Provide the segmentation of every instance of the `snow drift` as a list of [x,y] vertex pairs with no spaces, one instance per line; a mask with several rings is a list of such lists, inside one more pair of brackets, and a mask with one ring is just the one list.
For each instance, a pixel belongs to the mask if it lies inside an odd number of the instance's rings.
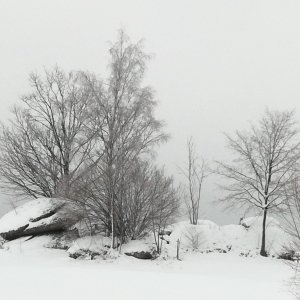
[[[234,224],[219,226],[211,221],[203,220],[199,220],[198,225],[192,225],[187,222],[180,222],[169,227],[172,232],[170,236],[170,244],[174,245],[178,239],[180,241],[182,250],[190,249],[205,252],[210,252],[217,251],[225,253],[230,251],[237,252],[242,255],[257,254],[259,253],[261,243],[262,227],[262,217],[257,216],[255,217],[245,218],[240,225]],[[267,219],[266,232],[266,246],[267,252],[271,255],[278,256],[288,248],[292,240],[292,237],[286,233],[280,222],[273,217],[269,216]]]

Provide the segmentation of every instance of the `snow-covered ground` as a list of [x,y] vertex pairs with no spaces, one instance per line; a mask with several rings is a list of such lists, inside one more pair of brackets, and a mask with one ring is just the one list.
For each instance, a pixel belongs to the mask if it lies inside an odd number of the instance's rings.
[[22,249],[22,245],[11,253],[4,250],[0,251],[0,267],[1,299],[11,300],[60,299],[132,299],[208,299],[226,299],[230,300],[239,299],[282,299],[295,299],[289,290],[289,279],[294,273],[281,261],[268,258],[246,258],[237,256],[233,254],[192,254],[185,257],[183,261],[143,261],[130,257],[123,257],[116,260],[100,261],[79,261],[68,258],[65,252],[59,250],[35,248],[29,249]]
[[[98,260],[76,260],[69,258],[67,251],[44,248],[43,245],[49,243],[49,237],[45,236],[32,239],[28,241],[24,238],[11,242],[0,252],[0,299],[10,300],[61,299],[65,300],[88,299],[131,299],[201,299],[210,300],[225,299],[232,300],[263,299],[277,300],[296,299],[290,289],[293,272],[283,261],[273,258],[263,258],[259,256],[247,257],[240,257],[237,252],[219,253],[201,253],[197,251],[189,251],[182,253],[182,261],[177,261],[170,250],[168,259],[159,258],[155,260],[139,260],[135,258],[122,255],[116,259]],[[141,246],[141,242],[135,241],[136,245],[128,245],[127,249],[136,249]],[[86,240],[82,239],[76,242],[83,246],[88,244]],[[183,225],[182,223],[176,226],[178,233]],[[205,226],[210,225],[205,221]]]
[[[262,217],[253,217],[243,220],[242,225],[233,224],[220,226],[213,222],[208,220],[199,220],[197,225],[192,225],[187,221],[178,222],[168,227],[166,231],[171,232],[170,236],[164,234],[163,249],[161,256],[167,259],[175,257],[177,250],[177,241],[180,240],[180,255],[184,255],[192,251],[200,253],[218,252],[235,253],[236,255],[251,256],[255,256],[259,255],[261,241],[262,221]],[[278,221],[271,217],[267,218],[266,234],[266,249],[270,256],[278,257],[281,254],[286,252],[293,239],[283,229]],[[73,253],[81,249],[95,251],[100,253],[106,251],[111,242],[109,238],[101,236],[85,236],[76,240],[69,249],[69,253]],[[130,241],[129,243],[122,246],[123,252],[151,251],[155,246],[152,234],[141,240]]]

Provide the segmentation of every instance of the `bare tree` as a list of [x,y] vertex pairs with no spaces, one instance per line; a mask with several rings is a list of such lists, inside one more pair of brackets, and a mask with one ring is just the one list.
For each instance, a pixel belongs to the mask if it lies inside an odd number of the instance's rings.
[[252,126],[250,131],[246,132],[236,132],[235,137],[231,137],[226,135],[229,147],[237,157],[229,164],[218,162],[218,166],[217,173],[230,180],[231,184],[222,187],[229,193],[223,200],[228,201],[235,207],[246,205],[257,209],[261,211],[263,215],[262,228],[262,238],[260,254],[263,256],[267,255],[265,247],[266,233],[266,220],[268,211],[274,211],[280,208],[284,201],[284,192],[294,176],[294,168],[299,159],[299,143],[296,139],[298,132],[294,119],[294,112],[266,111],[264,115],[257,126]]
[[[168,136],[163,132],[163,123],[155,118],[154,111],[156,103],[152,89],[142,84],[149,55],[144,53],[142,42],[132,43],[123,31],[120,31],[118,39],[110,48],[109,77],[105,80],[100,80],[93,74],[81,72],[67,74],[57,69],[52,72],[46,72],[45,78],[35,75],[31,76],[33,92],[23,98],[24,108],[15,109],[15,119],[10,127],[4,126],[1,141],[0,173],[4,179],[7,187],[15,187],[23,193],[34,197],[43,196],[50,197],[58,195],[69,198],[76,202],[89,220],[97,222],[112,238],[112,249],[116,246],[116,239],[122,243],[124,239],[139,237],[154,227],[157,228],[158,221],[154,216],[159,206],[160,219],[164,222],[173,214],[173,207],[161,202],[176,199],[171,180],[147,162],[154,159],[155,146],[167,140]],[[160,191],[163,198],[158,197]]]
[[93,99],[89,90],[83,83],[81,74],[74,72],[67,74],[55,67],[52,71],[46,71],[44,77],[31,73],[30,80],[32,92],[22,97],[22,105],[14,108],[13,113],[14,117],[8,126],[3,125],[0,137],[0,175],[5,188],[11,189],[21,194],[35,197],[42,196],[50,197],[57,196],[70,197],[75,194],[78,187],[78,180],[87,170],[86,166],[87,158],[91,156],[95,141],[95,132],[90,125]]
[[185,196],[184,196],[187,209],[191,225],[192,224],[197,225],[199,214],[199,208],[201,197],[201,192],[204,179],[209,175],[207,165],[203,158],[201,159],[197,156],[196,149],[192,137],[187,141],[188,157],[187,167],[181,171],[187,180]]
[[119,235],[127,239],[135,239],[141,237],[153,229],[153,225],[157,228],[156,226],[162,223],[168,225],[171,219],[175,217],[178,209],[178,200],[177,191],[174,186],[173,178],[165,175],[163,170],[157,168],[144,161],[142,161],[133,163],[132,171],[127,173],[122,182],[121,189],[122,193],[117,193],[122,195],[121,201],[116,201],[116,215]]
[[86,75],[85,80],[97,104],[95,111],[95,128],[97,128],[97,143],[101,160],[96,171],[99,181],[95,180],[95,192],[98,190],[97,203],[101,212],[107,219],[106,223],[112,238],[112,245],[114,245],[115,233],[118,226],[116,218],[117,209],[124,193],[121,187],[121,182],[129,176],[125,175],[131,171],[131,164],[143,157],[144,159],[153,153],[153,147],[167,139],[167,135],[163,131],[163,123],[155,118],[154,109],[156,104],[152,88],[141,85],[149,56],[143,52],[143,46],[141,42],[134,44],[123,31],[120,30],[118,40],[111,46],[110,53],[111,58],[110,67],[110,75],[106,81],[99,81],[93,74]]
[[200,231],[199,232],[199,228],[192,226],[194,227],[187,227],[184,233],[184,238],[186,239],[188,248],[192,248],[194,250],[198,250],[203,242],[204,242],[204,238]]
[[296,175],[286,187],[285,192],[285,199],[284,206],[285,204],[284,214],[282,214],[283,219],[283,223],[285,231],[292,237],[291,245],[289,250],[298,251],[300,244],[300,184],[298,171]]
[[300,245],[300,185],[299,170],[297,170],[297,174],[286,188],[285,193],[286,198],[285,201],[285,208],[282,215],[282,220],[283,228],[286,232],[290,238],[290,243],[285,245],[284,248],[286,252],[281,254],[281,257],[285,259],[287,264],[294,269],[295,273],[290,283],[293,288],[295,287],[295,291],[298,297],[299,295],[299,290],[300,282],[299,271],[300,251],[299,253]]
[[[164,171],[156,168],[146,161],[138,161],[130,162],[131,165],[115,187],[115,195],[114,218],[115,223],[114,232],[116,238],[115,245],[122,244],[130,239],[137,239],[142,237],[147,233],[152,232],[157,246],[157,252],[160,253],[161,245],[160,233],[177,215],[179,207],[178,190],[174,187],[173,178],[165,176]],[[88,211],[87,215],[92,224],[99,224],[103,231],[111,229],[110,217],[111,215],[105,196],[101,196],[100,193],[105,193],[106,187],[105,178],[100,177],[93,186],[85,185],[89,188],[84,193],[85,197],[82,197],[82,204]],[[90,174],[96,176],[94,172]]]
[[178,191],[174,188],[173,179],[170,177],[165,177],[162,170],[156,170],[154,174],[154,179],[155,193],[151,200],[151,211],[152,231],[157,249],[156,250],[158,254],[161,254],[163,238],[162,236],[166,226],[173,222],[178,213],[179,205]]

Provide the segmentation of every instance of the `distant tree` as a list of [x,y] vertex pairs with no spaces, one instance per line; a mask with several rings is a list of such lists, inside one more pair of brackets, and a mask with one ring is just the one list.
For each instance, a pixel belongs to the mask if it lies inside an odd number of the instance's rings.
[[1,181],[4,187],[24,195],[36,197],[42,196],[49,197],[55,196],[70,197],[75,194],[80,178],[87,170],[86,166],[87,158],[91,156],[95,142],[95,131],[91,126],[91,112],[93,108],[91,93],[83,83],[81,74],[74,72],[68,74],[57,68],[46,72],[44,77],[37,74],[30,74],[31,92],[21,98],[21,105],[13,109],[13,118],[9,125],[2,125],[0,136],[0,169]]
[[204,159],[200,159],[197,154],[196,149],[192,137],[187,142],[188,157],[187,166],[181,171],[186,178],[187,184],[185,185],[186,189],[184,197],[191,225],[192,224],[197,225],[198,220],[199,216],[199,208],[201,197],[201,193],[203,182],[209,174],[207,165]]
[[260,254],[263,256],[267,255],[265,247],[266,235],[266,224],[267,212],[273,210],[274,212],[281,207],[285,199],[285,190],[289,185],[294,176],[294,168],[299,159],[299,143],[297,140],[298,129],[294,120],[294,112],[266,111],[264,115],[257,126],[252,126],[250,131],[243,132],[237,131],[234,137],[226,135],[229,147],[235,155],[235,160],[228,164],[222,162],[218,162],[218,166],[217,173],[230,180],[232,184],[223,186],[224,190],[229,194],[222,200],[227,201],[236,207],[240,206],[244,206],[256,208],[261,211],[263,216],[262,229],[262,238]]

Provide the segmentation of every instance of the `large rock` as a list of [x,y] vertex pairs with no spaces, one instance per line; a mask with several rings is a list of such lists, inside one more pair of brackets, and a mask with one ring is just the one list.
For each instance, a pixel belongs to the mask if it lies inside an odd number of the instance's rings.
[[66,230],[76,223],[82,217],[75,205],[66,200],[55,198],[40,198],[28,202],[20,206],[6,214],[0,219],[0,236],[7,240],[13,240],[20,237],[35,235],[52,233]]
[[135,252],[125,252],[125,255],[130,256],[132,256],[138,259],[153,259],[155,258],[155,254],[152,253],[148,251],[137,251]]

